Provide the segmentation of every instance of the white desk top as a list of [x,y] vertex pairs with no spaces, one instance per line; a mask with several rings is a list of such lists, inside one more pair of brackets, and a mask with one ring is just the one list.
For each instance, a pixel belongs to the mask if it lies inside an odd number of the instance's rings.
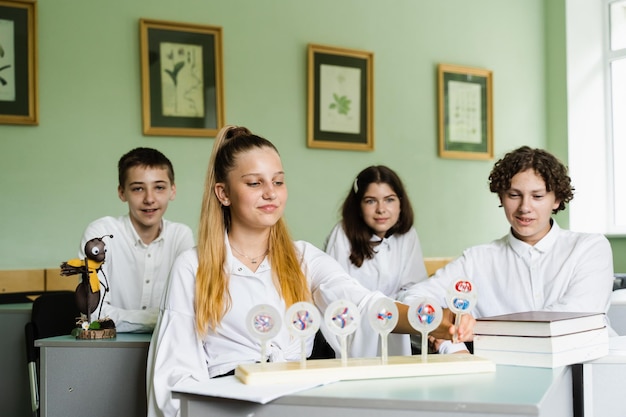
[[[495,373],[488,373],[417,377],[343,381],[313,388],[276,399],[271,404],[310,406],[339,406],[386,410],[410,410],[457,411],[461,409],[467,412],[494,412],[536,415],[542,402],[552,387],[561,383],[570,373],[569,366],[555,369],[506,366],[498,365]],[[201,386],[193,390],[182,388],[180,393],[201,394]]]

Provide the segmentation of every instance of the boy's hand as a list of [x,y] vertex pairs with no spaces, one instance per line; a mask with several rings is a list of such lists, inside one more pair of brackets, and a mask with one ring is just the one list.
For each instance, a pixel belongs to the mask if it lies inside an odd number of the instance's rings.
[[476,320],[469,314],[463,314],[461,317],[461,322],[457,330],[454,325],[455,319],[455,314],[450,309],[446,308],[443,311],[441,324],[429,334],[436,339],[446,339],[451,340],[455,332],[456,332],[459,342],[473,341],[473,330]]
[[[449,351],[449,346],[456,346],[452,344],[444,345],[444,342],[450,342],[449,340],[443,339],[437,339],[432,336],[428,336],[428,341],[429,353],[438,353],[447,354],[451,353],[455,354],[460,353],[471,353],[466,349],[460,349],[458,350],[452,349],[452,352]],[[442,352],[442,344],[444,348]]]

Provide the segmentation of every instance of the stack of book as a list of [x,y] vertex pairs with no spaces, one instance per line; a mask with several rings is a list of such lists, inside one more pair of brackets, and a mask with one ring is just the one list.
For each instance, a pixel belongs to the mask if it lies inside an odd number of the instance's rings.
[[474,355],[488,359],[498,364],[553,368],[592,360],[607,355],[609,350],[608,332],[604,313],[561,312],[547,311],[531,311],[481,318],[477,320],[474,330]]

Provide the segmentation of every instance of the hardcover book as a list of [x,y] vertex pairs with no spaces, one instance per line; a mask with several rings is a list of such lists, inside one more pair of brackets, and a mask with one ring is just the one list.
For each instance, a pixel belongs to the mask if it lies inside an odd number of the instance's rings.
[[490,360],[497,364],[536,367],[553,368],[597,359],[607,355],[609,351],[608,337],[606,340],[587,346],[580,346],[572,349],[554,353],[529,352],[517,351],[495,350],[485,350],[474,346],[474,355],[486,359]]
[[558,336],[549,337],[515,336],[474,335],[474,350],[490,350],[539,353],[559,353],[582,347],[600,344],[608,343],[608,331],[606,327]]
[[531,311],[488,317],[478,318],[474,330],[475,335],[525,336],[533,336],[540,337],[557,336],[597,329],[601,328],[606,326],[605,313],[577,312]]

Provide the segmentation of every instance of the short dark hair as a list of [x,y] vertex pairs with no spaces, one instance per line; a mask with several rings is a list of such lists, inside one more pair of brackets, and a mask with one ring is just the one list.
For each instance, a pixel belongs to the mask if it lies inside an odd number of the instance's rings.
[[523,146],[506,154],[503,158],[496,162],[489,176],[490,191],[501,196],[510,189],[512,177],[521,172],[531,169],[543,178],[547,192],[554,191],[556,199],[560,201],[559,206],[553,210],[554,214],[566,208],[566,204],[573,199],[574,195],[573,193],[574,189],[571,183],[571,178],[569,177],[567,167],[552,154],[542,149],[533,149],[527,146]]
[[171,184],[175,184],[175,178],[173,166],[170,160],[162,153],[156,149],[143,147],[138,147],[128,152],[121,157],[118,163],[118,179],[120,187],[124,187],[127,179],[129,169],[136,166],[166,169]]
[[350,244],[351,248],[350,261],[359,268],[365,259],[372,259],[375,253],[373,248],[378,244],[371,241],[373,230],[365,222],[361,213],[361,202],[366,191],[371,183],[381,183],[388,184],[398,196],[400,203],[400,213],[397,223],[387,231],[386,237],[396,234],[403,234],[409,231],[413,225],[414,219],[414,212],[404,186],[399,176],[391,169],[384,165],[368,166],[358,174],[351,187],[342,207],[342,225]]

